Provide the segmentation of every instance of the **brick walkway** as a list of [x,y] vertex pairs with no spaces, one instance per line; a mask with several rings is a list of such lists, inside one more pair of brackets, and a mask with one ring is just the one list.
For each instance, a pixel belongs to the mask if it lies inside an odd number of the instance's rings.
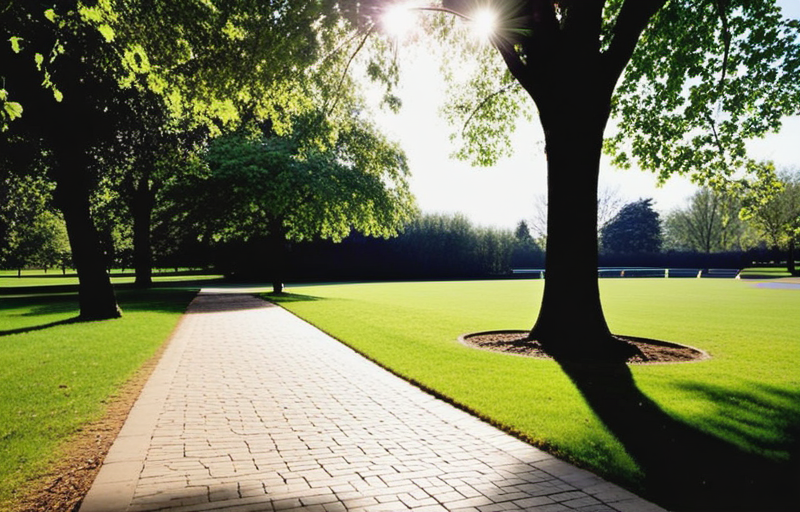
[[657,511],[662,509],[594,476],[509,436],[388,373],[285,310],[244,294],[203,293],[194,300],[111,450],[79,512],[212,511],[420,511],[441,512],[470,511]]

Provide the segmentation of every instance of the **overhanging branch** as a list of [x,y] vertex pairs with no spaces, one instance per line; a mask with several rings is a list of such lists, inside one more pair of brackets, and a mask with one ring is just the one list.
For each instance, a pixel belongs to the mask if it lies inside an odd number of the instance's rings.
[[476,114],[487,104],[494,98],[510,90],[514,87],[521,85],[517,82],[512,82],[504,87],[492,93],[483,99],[470,114],[469,116],[463,125],[461,130],[462,134],[465,132],[468,126]]
[[668,0],[625,0],[613,28],[611,42],[603,57],[606,62],[606,66],[608,83],[612,86],[616,83],[632,56],[641,35],[654,15],[666,4]]
[[375,30],[375,26],[372,26],[366,33],[350,56],[346,64],[336,88],[334,95],[333,101],[330,106],[330,108],[325,109],[328,116],[332,113],[341,95],[342,86],[347,76],[350,67],[353,61],[365,44],[368,39]]

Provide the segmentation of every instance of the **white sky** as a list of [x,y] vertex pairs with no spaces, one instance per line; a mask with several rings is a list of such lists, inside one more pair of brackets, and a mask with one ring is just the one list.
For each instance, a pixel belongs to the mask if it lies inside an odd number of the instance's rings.
[[[501,161],[492,168],[472,167],[467,163],[448,158],[453,149],[448,137],[451,129],[438,113],[443,104],[444,88],[440,78],[438,64],[421,52],[412,48],[401,47],[398,54],[403,78],[398,94],[403,99],[403,106],[399,114],[380,115],[378,121],[389,138],[400,142],[408,157],[412,174],[411,187],[423,212],[461,212],[478,225],[512,228],[521,220],[530,220],[534,215],[536,199],[546,193],[546,175],[541,130],[537,120],[520,126],[514,136],[514,155]],[[680,177],[672,177],[663,187],[657,187],[655,177],[652,173],[635,169],[619,170],[604,162],[601,166],[600,187],[615,190],[625,202],[648,197],[654,198],[656,209],[664,213],[682,204],[695,191],[695,186]],[[752,154],[760,159],[771,159],[780,167],[800,165],[800,115],[785,120],[783,131],[751,145]],[[800,0],[777,0],[787,17],[800,18]]]

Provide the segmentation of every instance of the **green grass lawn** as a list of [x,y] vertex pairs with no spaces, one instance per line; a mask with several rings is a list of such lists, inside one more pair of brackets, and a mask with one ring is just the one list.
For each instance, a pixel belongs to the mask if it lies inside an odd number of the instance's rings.
[[787,277],[791,277],[791,274],[787,271],[786,267],[755,267],[751,268],[747,268],[742,270],[740,274],[742,278],[763,279],[771,279]]
[[166,340],[195,292],[187,287],[183,289],[117,290],[118,300],[124,312],[122,319],[99,322],[70,323],[78,314],[77,298],[74,293],[49,294],[44,287],[39,295],[3,295],[7,290],[0,288],[0,429],[0,511],[6,507],[15,489],[22,489],[30,479],[37,477],[58,455],[58,450],[78,428],[102,416],[107,401]]
[[[751,282],[728,279],[612,279],[601,281],[604,309],[614,333],[673,341],[701,348],[713,355],[711,360],[693,363],[633,366],[611,379],[600,376],[577,378],[555,362],[489,352],[465,347],[456,341],[459,334],[498,329],[528,329],[534,321],[543,289],[541,280],[394,283],[291,287],[282,305],[402,376],[441,395],[534,443],[669,506],[690,510],[700,505],[701,495],[669,486],[683,484],[694,476],[728,475],[735,468],[729,487],[702,489],[717,504],[742,505],[747,482],[782,482],[787,474],[796,479],[800,436],[800,290],[757,288]],[[779,486],[760,495],[762,510],[780,510],[790,491]],[[580,318],[564,318],[565,336],[580,335]]]
[[[21,288],[27,290],[31,288],[60,286],[65,288],[74,287],[77,291],[78,278],[74,271],[70,271],[63,275],[60,270],[52,269],[46,273],[42,270],[37,269],[33,270],[23,270],[20,278],[15,270],[0,270],[0,295]],[[207,280],[222,279],[221,275],[207,274],[202,274],[186,271],[177,272],[165,270],[161,272],[154,270],[153,279],[155,284],[192,280]],[[124,270],[115,270],[110,273],[112,284],[117,285],[132,284],[135,280],[135,274],[131,269]]]

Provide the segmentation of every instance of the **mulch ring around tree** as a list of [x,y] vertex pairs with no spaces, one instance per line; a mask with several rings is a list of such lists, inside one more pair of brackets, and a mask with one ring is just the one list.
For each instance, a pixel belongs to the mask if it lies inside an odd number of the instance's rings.
[[[542,348],[537,341],[528,339],[529,332],[517,330],[504,330],[482,332],[462,335],[458,340],[463,344],[470,347],[523,356],[545,359],[553,359]],[[636,346],[643,355],[634,355],[626,361],[630,364],[643,364],[674,363],[698,361],[711,358],[706,352],[699,349],[671,342],[627,336],[616,336]]]

